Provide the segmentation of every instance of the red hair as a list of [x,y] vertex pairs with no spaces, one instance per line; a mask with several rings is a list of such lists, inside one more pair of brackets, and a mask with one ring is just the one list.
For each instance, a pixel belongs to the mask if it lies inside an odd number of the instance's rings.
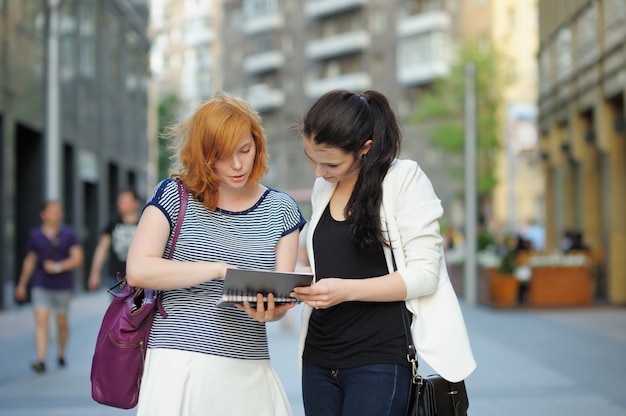
[[216,96],[199,107],[189,119],[168,128],[170,134],[178,136],[180,140],[179,147],[179,153],[181,169],[178,175],[185,184],[190,192],[208,208],[212,210],[216,208],[218,200],[218,189],[220,181],[213,169],[213,162],[231,157],[242,136],[248,132],[252,135],[256,150],[255,161],[248,181],[253,184],[258,184],[268,171],[267,160],[266,139],[261,124],[260,116],[242,99],[220,92]]

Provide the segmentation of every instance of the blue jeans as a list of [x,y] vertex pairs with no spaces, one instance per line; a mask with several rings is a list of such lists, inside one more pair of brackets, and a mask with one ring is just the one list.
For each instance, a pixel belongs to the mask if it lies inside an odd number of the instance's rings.
[[409,367],[393,364],[375,364],[346,369],[330,369],[318,366],[303,359],[302,378],[302,387],[305,412],[307,416],[405,416],[408,406],[411,371]]

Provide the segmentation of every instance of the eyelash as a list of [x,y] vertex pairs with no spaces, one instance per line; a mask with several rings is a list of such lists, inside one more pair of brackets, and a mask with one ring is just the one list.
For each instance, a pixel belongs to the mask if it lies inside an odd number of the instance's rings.
[[[327,167],[331,169],[337,168],[340,165],[336,164],[323,164]],[[311,157],[307,156],[306,156],[309,162],[314,163],[315,163]]]

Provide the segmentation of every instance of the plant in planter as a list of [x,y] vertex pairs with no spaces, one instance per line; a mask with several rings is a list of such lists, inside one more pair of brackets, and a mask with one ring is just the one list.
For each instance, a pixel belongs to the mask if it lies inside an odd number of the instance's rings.
[[493,270],[490,276],[490,298],[493,305],[499,307],[510,307],[515,305],[518,299],[519,283],[514,274],[516,266],[516,255],[515,251],[512,247],[508,246],[506,252],[502,255],[499,267]]

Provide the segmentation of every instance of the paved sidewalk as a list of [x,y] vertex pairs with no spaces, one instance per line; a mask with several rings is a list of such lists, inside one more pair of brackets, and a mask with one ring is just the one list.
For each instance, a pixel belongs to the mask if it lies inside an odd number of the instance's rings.
[[[591,414],[605,416],[626,416],[626,395],[623,390],[626,379],[626,309],[606,307],[554,310],[496,310],[485,307],[470,308],[463,306],[478,368],[467,380],[471,416],[587,416]],[[70,341],[67,354],[68,368],[59,370],[51,359],[45,375],[34,374],[27,364],[34,359],[32,310],[27,306],[0,313],[0,416],[99,416],[130,415],[136,412],[110,408],[93,402],[90,396],[89,375],[94,342],[109,296],[104,292],[77,295],[72,304]],[[291,315],[292,330],[280,323],[268,324],[268,330],[273,364],[282,380],[296,416],[303,416],[297,360],[297,336],[299,317],[297,313]],[[49,357],[56,357],[56,347],[50,345]],[[430,372],[425,364],[421,362],[423,373]]]

